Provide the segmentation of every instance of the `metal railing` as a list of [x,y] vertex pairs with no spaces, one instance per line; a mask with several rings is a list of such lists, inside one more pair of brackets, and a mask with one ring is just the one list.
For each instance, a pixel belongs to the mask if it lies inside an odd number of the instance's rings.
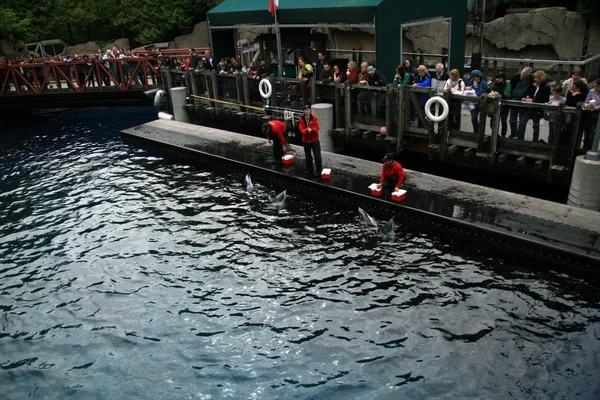
[[146,89],[154,87],[159,83],[154,58],[121,58],[117,59],[84,61],[19,64],[0,67],[0,96],[41,94],[51,92],[86,92],[98,90],[118,90],[125,91],[135,86],[142,87]]
[[[458,116],[459,126],[451,126],[449,118],[440,123],[435,133],[434,124],[426,117],[423,105],[432,96],[439,95],[430,87],[380,87],[340,84],[322,84],[315,81],[304,82],[299,79],[269,76],[273,92],[267,104],[258,93],[258,81],[245,74],[219,75],[213,71],[193,72],[171,71],[171,76],[181,74],[196,107],[234,111],[241,115],[246,112],[282,119],[287,111],[299,116],[304,103],[326,102],[334,104],[334,129],[345,141],[354,140],[385,144],[388,149],[399,151],[410,150],[427,152],[431,158],[446,162],[457,162],[477,168],[519,170],[553,181],[558,173],[562,180],[572,168],[576,156],[582,153],[581,144],[583,132],[581,107],[555,106],[494,98],[457,95],[446,92],[442,95],[451,107],[451,113]],[[540,135],[534,141],[504,137],[510,126],[513,135],[518,129],[518,117],[531,134],[531,119]],[[540,123],[545,111],[551,111],[552,121]],[[387,135],[379,134],[382,127],[387,128]],[[472,105],[474,109],[466,109],[464,105]],[[545,143],[536,140],[544,139]]]

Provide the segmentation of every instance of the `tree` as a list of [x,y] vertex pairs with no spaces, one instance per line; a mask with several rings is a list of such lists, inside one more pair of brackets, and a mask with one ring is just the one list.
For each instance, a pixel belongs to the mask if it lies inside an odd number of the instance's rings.
[[27,18],[21,18],[11,9],[0,7],[0,39],[7,39],[12,42],[29,42],[35,38],[33,32],[31,20]]

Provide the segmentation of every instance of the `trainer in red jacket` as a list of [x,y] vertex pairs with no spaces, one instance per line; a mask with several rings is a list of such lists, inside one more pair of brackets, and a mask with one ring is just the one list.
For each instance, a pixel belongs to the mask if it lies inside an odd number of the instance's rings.
[[[322,161],[319,137],[319,122],[317,117],[311,113],[311,106],[307,104],[304,109],[304,115],[299,120],[299,129],[302,135],[303,147],[304,147],[306,164],[306,173],[310,175],[320,176],[322,169]],[[316,167],[316,171],[313,171],[313,162],[311,152],[311,150],[314,155]]]
[[270,143],[273,138],[273,155],[275,163],[281,163],[281,159],[283,155],[287,150],[287,125],[283,122],[276,120],[272,120],[267,123],[263,124],[262,128],[262,132],[267,138]]
[[394,191],[398,191],[404,182],[406,176],[401,164],[395,161],[393,153],[388,153],[384,156],[383,161],[382,173],[378,187],[390,188],[394,187]]

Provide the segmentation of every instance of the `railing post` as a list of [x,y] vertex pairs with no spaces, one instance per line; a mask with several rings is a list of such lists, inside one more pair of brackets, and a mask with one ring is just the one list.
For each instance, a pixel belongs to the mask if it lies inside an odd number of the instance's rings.
[[560,84],[561,84],[561,82],[563,66],[564,65],[560,64],[558,65],[557,74],[557,83]]
[[[197,96],[198,96],[198,92],[197,77],[196,72],[193,71],[189,72],[190,76],[191,86],[191,92],[193,96]],[[193,103],[195,106],[199,103],[197,99],[194,97],[193,99]]]
[[[500,98],[493,98],[494,105],[493,126],[490,148],[488,163],[490,167],[495,164],[496,160],[497,147],[500,128],[501,118],[501,107],[502,107]],[[489,101],[489,97],[487,100]]]
[[404,111],[406,107],[405,108],[404,101],[404,97],[405,87],[401,86],[398,90],[398,121],[397,144],[397,153],[401,153],[403,150],[404,128],[405,119],[405,115]]
[[350,134],[350,130],[352,129],[352,109],[351,90],[351,86],[349,85],[347,86],[346,87],[346,100],[345,104],[346,118],[346,138],[348,138]]
[[335,109],[335,114],[336,128],[342,128],[343,114],[343,110],[342,97],[340,93],[342,89],[336,82],[334,91],[335,95],[334,105]]
[[[393,96],[393,89],[389,86],[388,86],[385,93],[386,99],[386,129],[387,133],[386,136],[390,137],[394,131],[392,123],[392,109],[394,97]],[[376,102],[376,108],[378,105],[376,100]],[[377,110],[376,113],[377,115]]]
[[315,78],[314,74],[310,80],[310,84],[311,86],[310,88],[311,100],[310,104],[315,104],[317,100],[316,91],[316,76]]
[[172,74],[170,69],[169,68],[165,68],[166,74],[166,79],[167,93],[170,95],[172,87]]
[[235,80],[237,96],[237,100],[239,104],[243,104],[243,99],[242,86],[243,88],[242,79],[242,74],[239,74],[235,75]]
[[244,104],[248,106],[251,105],[250,98],[249,85],[247,72],[242,75],[243,91]]
[[486,58],[484,61],[483,75],[485,80],[487,81],[489,69],[489,62]]
[[[217,74],[215,70],[211,70],[211,83],[213,94],[212,98],[215,100],[218,100],[218,91]],[[217,102],[213,100],[213,106],[215,110],[215,112],[217,111],[219,107]]]
[[483,96],[479,98],[479,132],[477,138],[477,153],[483,153],[484,147],[485,132],[487,119],[487,107],[489,98]]

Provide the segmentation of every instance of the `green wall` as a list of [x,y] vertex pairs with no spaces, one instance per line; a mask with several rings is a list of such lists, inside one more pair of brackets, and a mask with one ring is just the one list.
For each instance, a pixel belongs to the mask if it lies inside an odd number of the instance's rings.
[[452,17],[451,30],[451,44],[449,62],[449,69],[458,68],[462,75],[464,67],[465,44],[466,36],[467,0],[431,0],[424,3],[419,7],[417,3],[401,2],[397,0],[384,0],[376,9],[376,39],[377,69],[385,75],[390,82],[395,74],[395,69],[401,62],[400,48],[401,40],[400,24],[438,17]]

